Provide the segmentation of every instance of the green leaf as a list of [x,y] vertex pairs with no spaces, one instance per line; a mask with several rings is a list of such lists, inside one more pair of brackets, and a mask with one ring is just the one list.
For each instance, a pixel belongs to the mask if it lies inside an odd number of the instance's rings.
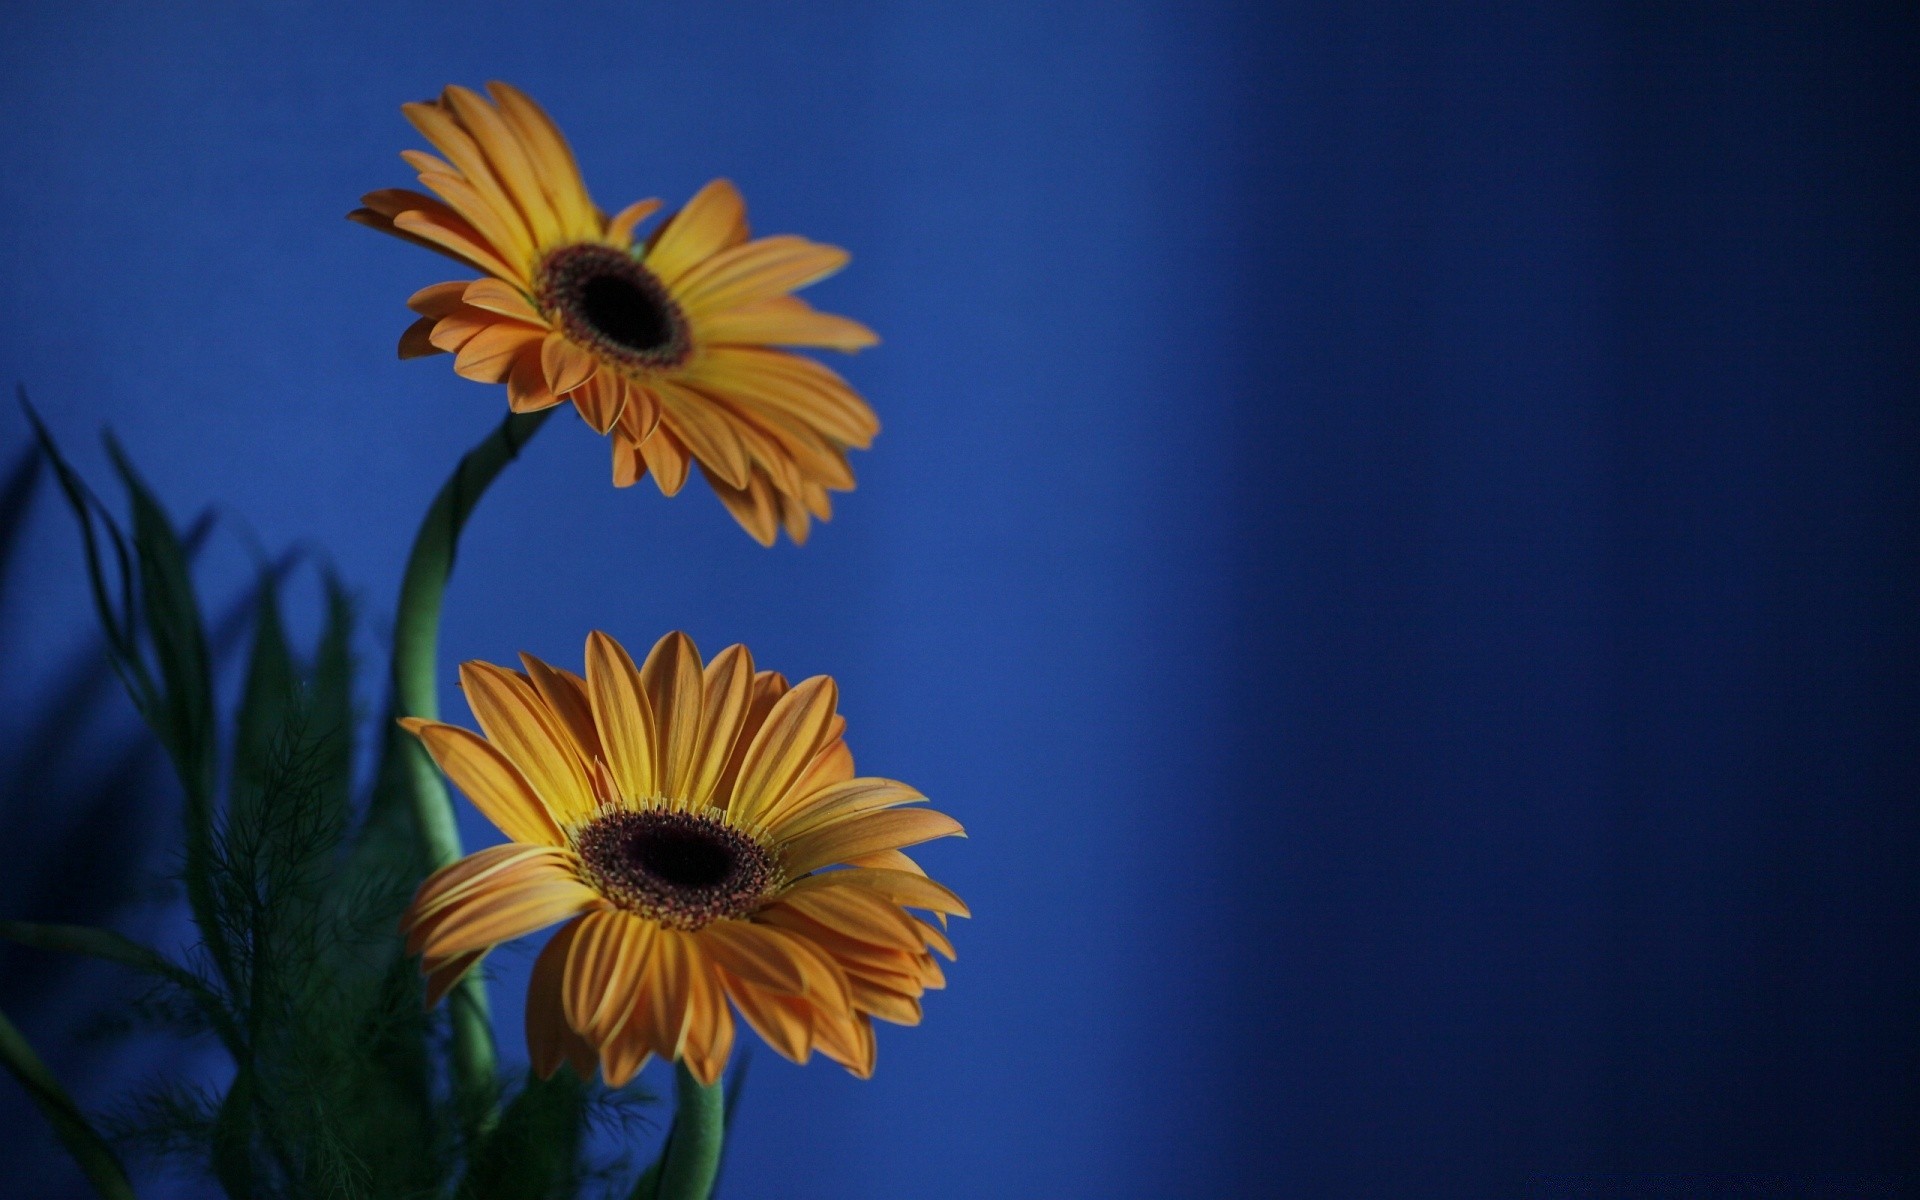
[[[132,591],[133,572],[124,537],[112,518],[60,452],[58,445],[21,388],[17,396],[43,453],[52,466],[62,492],[80,527],[91,593],[108,645],[110,661],[125,683],[141,715],[152,725],[161,707],[159,692],[138,650],[135,634],[136,620]],[[111,585],[102,557],[101,530],[96,530],[96,520],[104,530],[114,554],[118,586]]]
[[45,951],[76,954],[118,963],[175,987],[194,1002],[231,1052],[238,1049],[240,1039],[221,998],[198,976],[146,946],[113,931],[94,927],[62,924],[0,921],[0,938]]
[[327,618],[315,657],[311,681],[311,723],[315,735],[324,739],[325,760],[321,768],[329,801],[344,813],[349,808],[353,789],[354,733],[356,722],[353,685],[356,663],[352,648],[356,614],[354,603],[339,579],[330,570],[324,575],[327,603]]
[[141,479],[117,441],[107,435],[107,450],[128,492],[132,509],[132,542],[138,577],[138,622],[152,647],[160,675],[161,691],[157,708],[146,716],[172,757],[186,794],[184,874],[190,907],[213,960],[231,983],[234,967],[227,931],[216,912],[211,879],[215,780],[215,721],[210,659],[198,604],[190,578],[184,548],[164,510]]
[[5,1015],[0,1013],[0,1060],[21,1084],[52,1125],[57,1135],[103,1200],[133,1200],[134,1193],[116,1156],[44,1065],[23,1036]]
[[462,1200],[557,1200],[573,1195],[580,1179],[579,1160],[588,1101],[587,1088],[569,1069],[562,1069],[544,1081],[529,1073],[525,1083],[501,1113],[498,1123],[476,1146],[465,1178],[457,1195]]
[[262,571],[256,595],[253,648],[236,718],[229,801],[234,814],[259,804],[267,787],[276,747],[287,732],[289,719],[299,701],[299,683],[281,618],[276,584],[270,572]]

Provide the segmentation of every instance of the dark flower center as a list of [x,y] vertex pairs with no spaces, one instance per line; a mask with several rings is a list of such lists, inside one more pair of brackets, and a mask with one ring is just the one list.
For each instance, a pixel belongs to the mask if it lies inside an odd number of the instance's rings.
[[769,853],[750,837],[713,816],[682,811],[644,810],[606,812],[576,833],[575,845],[593,885],[614,903],[675,928],[692,929],[716,920],[750,913],[776,881],[777,868]]
[[602,357],[639,370],[660,370],[683,364],[691,348],[686,317],[656,276],[626,253],[607,245],[581,244],[562,248],[547,256],[539,268],[537,284],[540,302],[573,341],[597,351]]

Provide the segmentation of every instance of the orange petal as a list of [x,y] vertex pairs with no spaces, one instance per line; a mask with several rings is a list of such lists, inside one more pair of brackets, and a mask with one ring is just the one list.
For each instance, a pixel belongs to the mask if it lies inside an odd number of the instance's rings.
[[408,930],[407,951],[437,958],[485,948],[525,935],[570,916],[605,905],[599,896],[553,859],[527,858],[489,874],[484,881],[463,890],[416,920]]
[[796,786],[784,801],[770,809],[763,820],[776,837],[789,841],[829,825],[853,819],[863,814],[926,801],[926,796],[902,782],[876,777],[861,777],[840,782],[812,792],[803,792]]
[[640,668],[640,682],[653,715],[655,787],[670,798],[687,799],[687,788],[701,732],[703,674],[700,657],[690,637],[675,630],[659,639]]
[[693,386],[786,414],[845,445],[866,448],[880,427],[872,409],[838,374],[814,360],[779,350],[745,346],[709,345],[704,354],[687,368],[688,380]]
[[503,209],[490,201],[465,178],[442,170],[422,169],[419,175],[420,182],[438,195],[473,228],[502,261],[510,263],[525,263],[533,260],[534,243],[528,236],[524,225],[510,208]]
[[645,265],[669,288],[686,271],[717,252],[746,240],[747,230],[744,201],[732,183],[725,179],[716,179],[707,184],[677,213],[657,233],[645,256]]
[[521,91],[496,80],[486,85],[502,116],[518,136],[532,163],[568,238],[585,239],[596,235],[597,218],[570,147],[545,111]]
[[592,377],[599,364],[590,352],[566,339],[564,335],[556,331],[548,334],[542,346],[541,358],[549,390],[558,396],[572,392]]
[[629,205],[609,221],[605,233],[606,240],[622,249],[631,246],[633,229],[663,205],[659,199],[644,199]]
[[542,700],[560,721],[573,740],[582,762],[591,762],[603,756],[584,682],[580,677],[564,670],[555,668],[536,657],[523,653],[520,657],[529,680]]
[[950,890],[917,872],[876,868],[851,868],[810,875],[787,889],[784,895],[789,897],[824,888],[848,888],[867,889],[895,905],[966,917],[971,915],[966,905]]
[[461,665],[460,678],[469,703],[488,739],[514,763],[562,825],[583,819],[594,811],[595,804],[584,766],[559,720],[541,701],[528,682],[515,673],[486,663],[471,662]]
[[559,929],[545,946],[534,964],[525,1003],[525,1028],[531,1065],[541,1078],[549,1078],[563,1061],[571,1062],[583,1081],[592,1081],[595,1057],[593,1049],[567,1022],[563,1008],[565,964],[581,920],[576,919]]
[[436,318],[448,316],[462,307],[466,290],[478,281],[450,281],[424,287],[408,298],[407,307],[422,316]]
[[400,724],[417,737],[450,779],[492,823],[515,842],[559,846],[566,841],[545,803],[506,756],[481,737],[457,726],[405,717]]
[[783,847],[782,855],[789,877],[795,877],[847,859],[885,849],[897,849],[946,836],[964,836],[964,828],[950,817],[932,810],[905,808],[868,814],[854,820],[829,826],[799,838]]
[[[613,462],[613,483],[618,488],[633,487],[646,472],[646,464],[637,445],[617,431],[610,440]],[[634,408],[631,396],[627,412]],[[634,388],[636,394],[645,389]]]
[[696,337],[704,344],[734,344],[818,347],[850,352],[876,345],[880,339],[863,324],[845,317],[817,311],[798,297],[782,296],[752,304],[734,306],[704,315],[696,323]]
[[618,427],[630,444],[638,446],[652,436],[661,418],[661,406],[658,396],[650,387],[629,381],[627,403],[621,414]]
[[662,403],[664,421],[702,464],[712,470],[732,488],[747,488],[751,469],[747,453],[732,422],[726,414],[699,394],[665,380],[657,380],[652,384]]
[[600,741],[617,785],[627,799],[649,798],[659,791],[655,765],[655,720],[639,671],[623,647],[610,636],[597,630],[588,635],[585,658],[587,690]]
[[[531,246],[539,240],[503,187],[497,173],[478,143],[447,105],[433,103],[402,104],[402,113],[498,214],[501,220],[510,222],[519,229],[517,240]],[[403,155],[419,170],[421,166],[410,156]]]
[[754,471],[745,490],[732,488],[702,462],[701,470],[715,494],[743,528],[763,546],[772,546],[778,536],[779,528],[773,488],[763,473]]
[[437,323],[436,318],[422,317],[415,321],[403,332],[398,345],[398,357],[404,360],[446,352],[431,343],[431,335]]
[[474,281],[467,285],[461,297],[466,305],[497,313],[529,324],[545,327],[547,320],[522,291],[498,279],[487,278]]
[[728,807],[729,814],[746,826],[757,824],[781,800],[823,742],[837,702],[837,686],[829,676],[815,676],[794,687],[774,705],[749,747]]
[[483,236],[464,220],[457,218],[449,209],[446,215],[434,214],[424,210],[410,210],[393,217],[394,227],[431,243],[454,257],[490,274],[519,283],[526,283],[524,271],[516,266],[511,266],[490,247]]
[[759,987],[788,995],[800,995],[806,991],[806,979],[797,960],[778,945],[778,935],[767,927],[737,920],[721,920],[705,926],[697,934],[706,953],[731,975]]
[[425,1006],[432,1010],[488,953],[486,948],[441,958],[423,959],[422,969],[426,976],[425,991]]
[[527,348],[517,356],[507,378],[507,388],[510,409],[515,412],[533,412],[552,407],[562,400],[548,388],[539,350]]
[[623,911],[609,910],[588,915],[580,921],[565,965],[563,1007],[568,1024],[596,1046],[603,1047],[628,1021],[657,927]]
[[614,427],[627,401],[627,383],[619,374],[610,370],[599,370],[571,392],[570,396],[581,416],[595,432],[604,435]]
[[920,953],[924,944],[917,923],[898,906],[873,892],[850,886],[818,886],[783,895],[780,903],[850,938],[909,955]]
[[444,90],[443,103],[449,105],[485,156],[495,175],[525,220],[533,245],[546,246],[560,240],[560,223],[519,140],[493,106],[471,90],[455,85]]
[[726,978],[726,987],[731,999],[747,1022],[773,1050],[796,1063],[805,1063],[811,1051],[812,1006],[804,999],[777,995],[729,974]]
[[698,749],[688,777],[686,796],[689,800],[724,808],[729,798],[717,794],[718,785],[746,719],[753,694],[753,662],[745,646],[733,645],[722,651],[703,671],[701,731]]
[[683,445],[670,429],[661,426],[640,445],[639,451],[647,467],[651,472],[660,491],[668,497],[674,496],[682,489],[688,476],[691,457]]
[[787,679],[777,672],[759,671],[754,674],[750,699],[732,750],[713,790],[716,805],[723,808],[730,807],[742,765],[753,740],[778,702],[790,689]]
[[497,323],[479,331],[460,348],[454,365],[456,373],[477,382],[498,383],[507,379],[516,358],[522,350],[538,343],[543,334],[540,330],[514,322],[496,319]]
[[751,304],[778,297],[822,279],[845,266],[849,256],[843,249],[790,235],[779,235],[750,242],[718,253],[686,272],[674,287],[675,296],[690,315],[721,311],[732,306]]

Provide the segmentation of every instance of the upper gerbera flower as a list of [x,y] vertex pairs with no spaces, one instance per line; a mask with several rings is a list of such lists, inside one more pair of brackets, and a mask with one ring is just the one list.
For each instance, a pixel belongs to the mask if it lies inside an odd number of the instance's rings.
[[445,157],[405,150],[402,155],[435,197],[402,188],[371,192],[351,218],[486,271],[488,278],[429,285],[408,301],[421,318],[400,338],[401,357],[454,352],[456,373],[481,382],[505,384],[513,411],[537,411],[569,398],[595,431],[612,434],[614,483],[628,487],[649,471],[665,495],[678,493],[694,460],[737,520],[765,545],[783,528],[796,543],[806,540],[810,519],[830,516],[829,491],[854,487],[845,451],[868,447],[879,426],[871,409],[835,371],[781,347],[822,347],[851,352],[878,342],[873,332],[853,320],[817,311],[790,293],[835,272],[848,260],[844,250],[790,235],[750,239],[742,196],[726,179],[711,182],[637,248],[634,228],[661,207],[659,200],[641,200],[609,219],[591,202],[568,144],[545,113],[518,89],[489,83],[493,103],[466,88],[448,87],[438,102],[403,105],[407,118]]
[[588,638],[584,678],[523,655],[524,673],[474,661],[461,666],[461,685],[486,737],[449,724],[405,720],[457,786],[512,840],[444,867],[423,883],[402,921],[409,953],[422,953],[434,1003],[493,946],[566,920],[535,962],[525,1011],[530,1058],[543,1078],[567,1060],[587,1079],[597,1065],[611,1086],[627,1083],[651,1055],[682,1061],[705,1084],[720,1078],[735,1035],[729,1004],[780,1053],[802,1063],[814,1048],[864,1078],[875,1063],[872,1017],[915,1025],[923,991],[945,983],[930,948],[953,957],[942,930],[906,910],[967,915],[954,893],[927,878],[901,848],[962,831],[949,816],[912,805],[925,797],[898,781],[855,777],[831,678],[818,676],[791,687],[780,674],[756,670],[745,647],[731,646],[706,666],[685,634],[668,634],[638,668],[615,640],[597,632]]

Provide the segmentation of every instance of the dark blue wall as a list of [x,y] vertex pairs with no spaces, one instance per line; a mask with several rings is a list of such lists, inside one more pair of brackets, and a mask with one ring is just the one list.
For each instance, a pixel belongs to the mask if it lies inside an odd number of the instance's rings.
[[[454,457],[493,423],[502,398],[432,362],[393,361],[406,294],[453,272],[340,219],[362,190],[408,182],[398,105],[451,81],[515,80],[555,112],[604,205],[738,179],[760,226],[848,245],[855,264],[816,298],[873,323],[887,342],[849,367],[886,426],[835,520],[804,549],[755,547],[705,494],[614,493],[602,445],[568,417],[488,497],[462,559],[446,640],[449,657],[575,656],[589,627],[639,642],[684,626],[707,648],[744,639],[767,665],[839,675],[863,768],[918,782],[973,833],[927,857],[976,907],[921,1029],[884,1029],[874,1082],[759,1057],[729,1179],[735,1196],[1527,1196],[1553,1177],[1630,1173],[1697,1190],[1741,1179],[1892,1187],[1919,1168],[1920,650],[1916,11],[1909,5],[463,5],[13,6],[0,27],[0,378],[24,380],[89,472],[105,475],[91,432],[111,422],[179,513],[223,509],[204,556],[208,594],[231,599],[251,566],[247,541],[323,544],[382,624],[413,523]],[[185,933],[172,909],[138,901],[166,865],[174,800],[109,684],[70,683],[93,653],[72,531],[43,485],[0,521],[0,768],[10,861],[0,880],[4,916],[107,918],[164,943]],[[123,1049],[80,1036],[117,978],[17,952],[0,957],[0,1000],[91,1104],[153,1071],[208,1068],[163,1041]],[[14,1089],[0,1088],[18,1195],[77,1195],[74,1176]],[[498,1008],[515,1057],[524,952],[504,956]],[[0,416],[8,456],[25,426]]]

